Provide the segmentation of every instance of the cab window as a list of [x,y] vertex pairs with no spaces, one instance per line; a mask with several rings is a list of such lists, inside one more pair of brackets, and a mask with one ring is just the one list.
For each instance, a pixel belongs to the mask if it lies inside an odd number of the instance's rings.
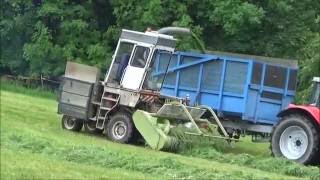
[[150,49],[146,47],[140,46],[136,46],[134,55],[133,57],[130,65],[136,67],[140,68],[144,68],[146,64],[150,51]]

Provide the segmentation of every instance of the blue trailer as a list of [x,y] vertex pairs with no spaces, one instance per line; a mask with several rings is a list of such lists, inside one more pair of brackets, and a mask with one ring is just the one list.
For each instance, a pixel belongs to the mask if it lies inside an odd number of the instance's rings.
[[209,54],[202,54],[190,52],[177,52],[171,56],[169,53],[159,53],[154,66],[155,70],[155,75],[162,76],[167,70],[167,74],[161,90],[161,94],[190,99],[190,105],[206,105],[212,107],[223,121],[224,126],[231,131],[248,131],[260,133],[270,133],[274,124],[278,121],[277,114],[288,106],[294,99],[296,85],[297,67],[297,61],[273,58],[217,52],[212,52]]

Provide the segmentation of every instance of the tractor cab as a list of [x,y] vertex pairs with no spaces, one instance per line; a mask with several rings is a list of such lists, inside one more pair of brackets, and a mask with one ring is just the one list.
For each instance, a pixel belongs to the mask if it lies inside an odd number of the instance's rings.
[[315,106],[320,107],[320,77],[314,77],[313,80],[313,85],[312,89],[313,88],[311,93],[311,97],[309,103],[310,105],[314,105]]
[[152,75],[155,69],[154,64],[159,52],[166,53],[170,55],[174,52],[175,42],[176,41],[173,36],[161,34],[157,32],[145,32],[145,33],[127,30],[122,30],[115,53],[113,56],[113,59],[105,80],[105,85],[119,88],[124,89],[139,91],[143,89],[150,90],[159,90],[161,86],[164,76],[160,77],[153,77]]

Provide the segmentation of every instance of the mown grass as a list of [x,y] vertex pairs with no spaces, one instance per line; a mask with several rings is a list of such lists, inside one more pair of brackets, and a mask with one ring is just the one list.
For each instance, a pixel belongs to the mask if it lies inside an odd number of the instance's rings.
[[[230,153],[224,154],[215,150],[211,147],[206,147],[186,149],[180,153],[183,155],[155,151],[142,147],[112,143],[104,138],[89,135],[82,133],[74,133],[60,129],[60,116],[56,114],[57,105],[54,94],[37,90],[32,90],[9,84],[1,83],[1,179],[32,179],[63,178],[84,179],[88,178],[137,179],[163,179],[176,178],[193,179],[197,178],[206,179],[269,179],[288,179],[298,177],[316,179],[320,177],[319,169],[314,167],[306,167],[286,161],[260,157],[259,162],[264,164],[259,166],[253,162],[257,156],[241,154],[235,155]],[[283,170],[275,171],[276,168],[293,169],[294,170]],[[274,167],[275,162],[280,162]]]
[[1,150],[1,156],[4,160],[1,161],[1,179],[62,179],[88,179],[101,178],[105,179],[109,177],[117,177],[125,179],[133,178],[137,178],[141,179],[146,178],[152,178],[151,176],[147,176],[141,173],[127,171],[123,171],[114,169],[110,170],[110,169],[98,167],[76,163],[64,161],[57,160],[52,158],[44,157],[40,156],[36,154],[23,151],[14,151],[3,148]]
[[195,147],[181,150],[180,154],[193,157],[202,158],[219,162],[234,164],[238,165],[242,167],[250,167],[255,169],[259,169],[264,171],[277,173],[280,174],[298,177],[307,177],[313,179],[320,179],[320,167],[311,167],[303,166],[294,162],[290,161],[286,159],[269,157],[257,156],[250,154],[244,152],[240,154],[227,153],[218,151],[211,146],[202,145],[201,147]]

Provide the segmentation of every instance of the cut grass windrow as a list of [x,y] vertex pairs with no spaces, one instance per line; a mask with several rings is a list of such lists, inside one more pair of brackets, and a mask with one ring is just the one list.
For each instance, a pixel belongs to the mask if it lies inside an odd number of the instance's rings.
[[179,153],[186,156],[202,158],[219,162],[234,164],[241,166],[249,167],[265,171],[277,173],[285,175],[300,177],[307,177],[313,179],[320,179],[320,167],[304,166],[288,160],[287,159],[268,157],[269,158],[254,156],[249,154],[245,154],[245,152],[241,154],[235,154],[219,152],[212,147],[203,145],[200,147],[196,147],[183,149]]

